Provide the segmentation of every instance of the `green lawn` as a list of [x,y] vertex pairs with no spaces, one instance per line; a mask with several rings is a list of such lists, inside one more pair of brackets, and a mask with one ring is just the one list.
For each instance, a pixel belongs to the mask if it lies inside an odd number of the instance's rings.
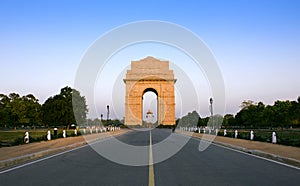
[[[0,147],[3,146],[10,146],[22,144],[25,142],[23,142],[24,136],[26,131],[28,131],[30,136],[30,142],[34,142],[46,140],[47,131],[49,131],[46,129],[40,129],[36,130],[16,130],[4,131],[0,131]],[[62,137],[63,129],[58,129],[58,135],[56,136],[54,136],[54,132],[52,128],[51,133],[52,139],[58,138]],[[67,130],[67,137],[74,136],[74,130]]]
[[[273,131],[275,131],[277,136],[277,143],[279,144],[293,146],[300,147],[300,129],[291,129],[275,130],[257,129],[253,129],[255,137],[254,138],[255,141],[270,142],[271,142],[272,134]],[[242,139],[246,139],[249,140],[250,136],[250,131],[252,130],[248,130],[242,129],[243,130],[238,130],[238,138]],[[227,137],[233,137],[234,135],[234,130],[227,130]],[[221,130],[218,135],[222,136],[223,134],[223,130]]]

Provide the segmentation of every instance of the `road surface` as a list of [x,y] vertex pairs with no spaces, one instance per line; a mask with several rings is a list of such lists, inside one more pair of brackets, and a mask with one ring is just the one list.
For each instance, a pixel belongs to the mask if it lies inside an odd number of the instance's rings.
[[[149,166],[131,166],[121,165],[108,160],[97,153],[89,146],[85,146],[59,155],[11,169],[0,171],[0,186],[13,185],[90,185],[127,185],[129,186],[140,185],[231,185],[299,185],[300,181],[300,170],[298,169],[269,161],[250,155],[231,150],[226,148],[215,145],[211,145],[205,151],[201,152],[198,149],[199,143],[198,139],[191,138],[185,146],[180,151],[170,158],[162,162]],[[128,144],[136,146],[149,146],[150,142],[154,145],[165,139],[171,134],[171,130],[163,129],[155,129],[151,131],[132,131],[117,137],[121,141]],[[149,154],[144,158],[155,160],[155,152],[151,158],[152,148],[149,148]],[[107,139],[96,142],[94,145],[104,143],[112,139]]]

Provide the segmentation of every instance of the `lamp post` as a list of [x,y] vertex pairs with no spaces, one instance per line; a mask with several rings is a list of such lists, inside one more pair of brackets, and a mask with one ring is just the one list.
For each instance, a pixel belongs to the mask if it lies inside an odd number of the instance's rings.
[[213,98],[210,98],[209,102],[210,100],[210,107],[211,115],[213,130],[214,128],[213,115]]
[[109,105],[107,105],[107,124],[108,126],[109,116]]

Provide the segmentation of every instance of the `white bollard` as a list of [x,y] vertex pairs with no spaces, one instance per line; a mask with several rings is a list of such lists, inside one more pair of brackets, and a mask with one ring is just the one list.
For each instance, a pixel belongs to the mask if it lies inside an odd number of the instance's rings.
[[49,130],[47,133],[47,140],[51,140],[51,132]]
[[25,132],[24,142],[27,144],[29,143],[29,132]]
[[86,134],[86,129],[84,127],[83,132],[83,134]]
[[227,130],[225,128],[224,130],[224,136],[228,135],[227,134]]
[[209,127],[209,134],[211,134],[211,129]]
[[96,133],[98,133],[98,128],[96,128]]
[[214,130],[216,131],[216,135],[218,135],[219,130],[218,129]]
[[206,132],[205,127],[203,130],[204,135]]
[[63,138],[66,138],[66,130],[63,130]]
[[239,131],[235,130],[235,138],[239,137],[238,136],[238,132]]
[[90,128],[90,134],[94,133],[93,132],[92,128]]
[[253,140],[254,138],[254,133],[251,129],[250,134],[250,140]]
[[199,126],[198,131],[198,133],[201,133],[201,128]]
[[274,131],[272,134],[272,143],[275,144],[277,143],[277,139],[276,134]]
[[74,135],[77,135],[77,131],[78,130],[74,129]]

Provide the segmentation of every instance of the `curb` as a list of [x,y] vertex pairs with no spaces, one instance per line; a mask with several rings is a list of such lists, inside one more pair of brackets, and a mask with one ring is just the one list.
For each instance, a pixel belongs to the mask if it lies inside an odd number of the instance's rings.
[[34,160],[44,157],[48,156],[65,151],[76,148],[77,147],[83,146],[96,141],[101,140],[114,136],[118,136],[125,133],[121,133],[119,134],[111,135],[99,137],[88,141],[83,140],[85,141],[75,143],[68,145],[60,147],[42,151],[24,155],[22,156],[12,158],[0,161],[0,170],[2,170],[6,168],[15,166],[15,165],[28,162]]

